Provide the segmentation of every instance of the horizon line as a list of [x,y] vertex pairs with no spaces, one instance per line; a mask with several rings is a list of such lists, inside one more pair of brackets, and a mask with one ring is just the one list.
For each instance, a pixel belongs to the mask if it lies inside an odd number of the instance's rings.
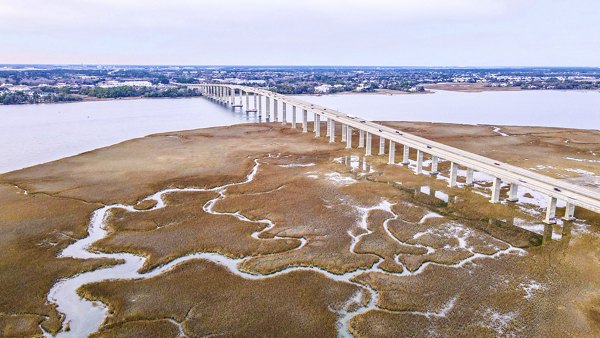
[[332,68],[336,67],[345,68],[394,68],[417,69],[520,69],[543,68],[578,68],[582,69],[587,68],[600,69],[600,66],[554,66],[546,65],[524,66],[473,66],[418,66],[396,65],[332,65],[322,64],[289,65],[284,64],[278,65],[227,64],[142,64],[122,63],[124,64],[112,63],[0,63],[0,66],[118,66],[126,66],[130,67],[134,66],[149,67],[239,67],[263,67],[267,68],[284,67],[290,68],[307,67],[323,67]]

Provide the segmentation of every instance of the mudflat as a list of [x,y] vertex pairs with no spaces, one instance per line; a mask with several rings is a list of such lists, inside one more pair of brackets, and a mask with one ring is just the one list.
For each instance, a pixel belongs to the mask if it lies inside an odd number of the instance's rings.
[[[488,179],[477,175],[474,188],[447,188],[449,163],[441,161],[439,176],[415,175],[409,166],[387,165],[387,156],[363,157],[364,149],[344,149],[344,145],[274,123],[241,125],[152,135],[46,164],[0,175],[0,224],[3,253],[0,264],[0,335],[26,336],[66,332],[76,323],[62,316],[48,299],[48,291],[60,280],[104,266],[109,269],[121,263],[113,259],[77,259],[58,257],[63,249],[86,236],[93,210],[119,203],[133,208],[113,207],[102,222],[107,234],[88,249],[106,253],[130,252],[145,258],[139,279],[101,281],[80,286],[78,295],[108,308],[108,314],[94,335],[109,337],[160,334],[164,336],[245,335],[272,336],[392,336],[401,330],[408,336],[446,335],[469,336],[599,336],[600,328],[600,216],[578,209],[575,220],[544,228],[541,222],[543,209],[535,195],[526,193],[520,203],[488,204]],[[431,139],[595,189],[600,171],[600,131],[546,128],[478,126],[389,121],[390,125]],[[148,197],[166,189],[159,202]],[[169,264],[174,265],[160,273],[151,273]],[[373,139],[373,154],[379,141]]]

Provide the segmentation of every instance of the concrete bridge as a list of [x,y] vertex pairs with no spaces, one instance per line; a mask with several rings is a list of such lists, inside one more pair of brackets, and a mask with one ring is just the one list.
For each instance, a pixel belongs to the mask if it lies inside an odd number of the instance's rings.
[[[346,143],[346,148],[352,148],[352,137],[354,128],[359,132],[358,148],[365,148],[365,156],[372,156],[373,136],[379,140],[378,155],[384,155],[388,142],[388,164],[395,164],[396,147],[402,147],[402,165],[409,165],[409,153],[411,148],[417,151],[415,174],[423,174],[423,160],[425,156],[431,157],[431,167],[430,174],[437,174],[438,163],[441,158],[451,162],[449,184],[450,188],[456,186],[459,167],[465,168],[465,185],[473,185],[473,172],[478,171],[493,176],[493,182],[490,203],[500,203],[500,190],[502,182],[509,183],[508,202],[518,202],[518,187],[524,187],[546,195],[548,200],[544,222],[548,224],[556,223],[556,209],[557,201],[562,199],[566,204],[564,220],[574,220],[575,206],[600,213],[600,193],[518,167],[468,152],[395,129],[294,98],[258,88],[235,85],[204,84],[194,86],[199,88],[204,96],[228,106],[245,108],[247,112],[254,112],[268,121],[290,124],[292,129],[298,127],[297,118],[299,118],[303,132],[308,133],[308,113],[314,114],[313,131],[316,137],[321,137],[321,121],[327,120],[326,136],[331,144],[336,141],[336,123],[341,125],[341,141]],[[281,101],[281,112],[278,111],[279,105]]]

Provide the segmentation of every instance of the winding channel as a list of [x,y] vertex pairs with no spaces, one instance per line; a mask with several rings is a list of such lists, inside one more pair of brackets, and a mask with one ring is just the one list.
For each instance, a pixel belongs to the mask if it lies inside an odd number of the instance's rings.
[[[108,306],[100,302],[87,300],[79,297],[77,291],[81,286],[91,283],[111,280],[144,279],[155,277],[186,261],[198,259],[204,259],[222,266],[235,275],[250,280],[273,278],[294,271],[311,271],[319,273],[333,280],[352,284],[360,289],[339,309],[330,309],[338,314],[337,328],[339,337],[351,337],[349,326],[350,318],[373,309],[391,312],[377,307],[378,293],[372,287],[355,282],[354,277],[366,272],[377,272],[397,276],[405,276],[419,274],[430,264],[443,265],[426,261],[418,270],[412,272],[406,268],[400,273],[390,273],[379,268],[383,258],[368,269],[360,269],[340,275],[332,273],[319,267],[289,267],[269,275],[253,274],[239,270],[238,265],[250,257],[234,259],[215,253],[195,253],[180,257],[164,265],[144,273],[139,272],[145,262],[145,257],[127,253],[106,253],[87,250],[91,244],[107,236],[106,221],[110,211],[114,209],[124,209],[130,212],[143,212],[164,208],[166,204],[163,198],[165,194],[183,192],[217,192],[218,196],[206,202],[203,207],[204,212],[215,215],[228,215],[245,222],[258,223],[266,225],[262,230],[253,233],[252,237],[260,240],[289,239],[299,240],[299,244],[294,250],[301,250],[308,241],[304,238],[276,236],[271,239],[260,238],[260,234],[273,228],[275,224],[269,219],[252,220],[238,212],[216,212],[213,205],[226,197],[227,188],[252,182],[255,178],[261,164],[259,159],[255,159],[253,168],[244,180],[211,188],[171,188],[160,191],[144,199],[156,201],[156,206],[147,210],[137,210],[131,205],[118,204],[108,205],[95,210],[91,216],[88,228],[88,236],[73,243],[64,249],[59,256],[80,259],[96,259],[105,258],[123,261],[123,263],[86,272],[58,281],[51,289],[47,297],[49,302],[56,305],[58,311],[64,315],[64,322],[68,324],[69,330],[62,329],[55,337],[85,337],[97,331],[108,314]],[[348,231],[351,238],[350,252],[356,254],[355,247],[362,237],[372,233],[368,226],[367,220],[370,212],[377,210],[388,212],[391,216],[384,221],[384,230],[393,240],[404,245],[419,246],[421,244],[410,244],[399,240],[388,230],[387,223],[399,217],[392,210],[392,203],[384,200],[371,207],[355,207],[360,215],[359,221],[353,229]],[[455,264],[444,266],[461,267],[477,258],[487,257],[494,258],[504,254],[515,253],[521,254],[525,252],[506,243],[509,247],[490,255],[476,254]],[[449,299],[447,304],[436,312],[397,312],[422,315],[428,318],[435,317],[443,317],[453,308],[456,297]],[[179,327],[180,336],[186,336],[181,324],[171,319],[165,318]],[[420,221],[436,216],[429,213]],[[362,301],[365,295],[369,297],[365,305]],[[45,337],[53,337],[50,333],[45,332]],[[395,257],[396,263],[403,264]],[[429,251],[434,249],[426,247]]]

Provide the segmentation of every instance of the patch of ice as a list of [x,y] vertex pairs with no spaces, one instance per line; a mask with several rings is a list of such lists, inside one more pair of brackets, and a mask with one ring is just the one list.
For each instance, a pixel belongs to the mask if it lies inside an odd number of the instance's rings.
[[507,137],[511,135],[505,133],[501,131],[501,128],[497,127],[493,127],[493,132],[494,132],[504,137]]
[[325,177],[336,184],[345,185],[349,185],[357,182],[358,181],[353,178],[348,176],[344,176],[341,174],[337,172],[330,172],[332,173],[328,173],[324,174]]
[[283,164],[278,166],[281,167],[286,168],[299,167],[309,167],[317,165],[314,163],[291,163],[289,164]]
[[566,168],[565,171],[575,173],[582,175],[586,175],[593,176],[595,175],[595,173],[588,171],[580,169],[574,168]]
[[[433,196],[436,198],[448,203],[449,199],[449,198],[448,194],[438,190],[435,190]],[[428,186],[421,186],[420,188],[420,192],[427,195],[431,195],[431,188]]]
[[442,218],[443,216],[437,213],[430,211],[422,217],[419,221],[418,224],[422,224],[425,223],[426,220],[432,218]]
[[508,333],[509,325],[513,320],[517,318],[518,314],[515,312],[510,312],[502,313],[494,310],[488,307],[482,314],[484,320],[483,321],[482,326],[493,330],[500,335],[507,335]]
[[[548,196],[542,193],[520,186],[518,190],[518,194],[519,204],[529,204],[534,205],[540,208],[545,209],[548,204]],[[557,207],[562,207],[566,206],[566,202],[558,199],[557,203]]]
[[[569,157],[564,157],[564,159],[578,162],[593,163],[600,163],[600,160],[590,159],[585,159]],[[596,156],[593,152],[592,154],[595,156]]]
[[[546,226],[552,226],[542,223],[535,223],[529,222],[520,218],[515,218],[514,221],[514,225],[521,228],[531,232],[536,233],[543,236],[545,231]],[[562,237],[562,235],[553,231],[552,233],[552,237],[550,237],[554,240],[560,240]]]
[[525,299],[529,299],[533,296],[534,292],[541,291],[545,290],[546,289],[543,285],[538,282],[534,280],[530,280],[525,283],[521,283],[520,282],[519,287],[523,289],[526,293],[524,297]]

